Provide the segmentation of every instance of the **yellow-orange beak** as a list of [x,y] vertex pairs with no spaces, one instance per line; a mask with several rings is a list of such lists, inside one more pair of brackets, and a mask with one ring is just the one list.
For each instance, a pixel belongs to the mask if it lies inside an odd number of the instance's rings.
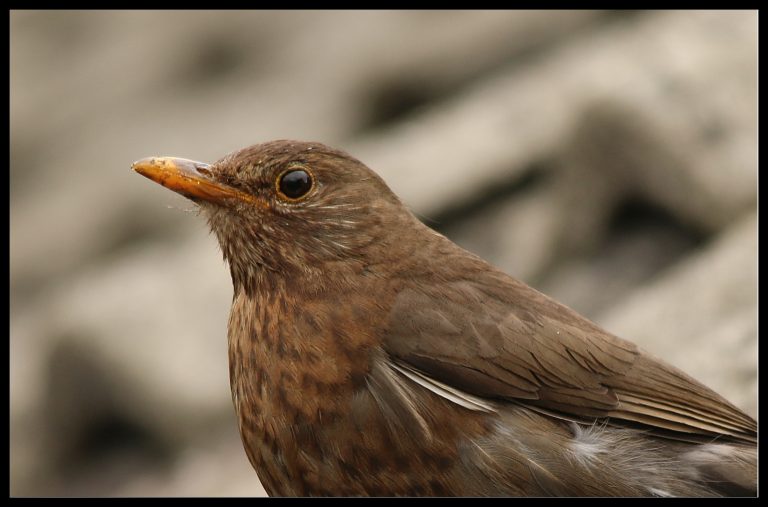
[[142,175],[168,188],[189,198],[203,200],[215,203],[222,203],[229,198],[264,205],[253,196],[240,190],[216,181],[210,176],[209,164],[181,158],[169,157],[148,157],[132,163],[132,169]]

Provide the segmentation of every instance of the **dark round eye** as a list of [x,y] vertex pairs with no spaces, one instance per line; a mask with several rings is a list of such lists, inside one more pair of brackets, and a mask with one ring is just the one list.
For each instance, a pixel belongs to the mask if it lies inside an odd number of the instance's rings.
[[306,170],[300,169],[295,169],[284,172],[278,179],[278,189],[281,194],[290,199],[298,199],[306,195],[312,189],[313,183],[312,176]]

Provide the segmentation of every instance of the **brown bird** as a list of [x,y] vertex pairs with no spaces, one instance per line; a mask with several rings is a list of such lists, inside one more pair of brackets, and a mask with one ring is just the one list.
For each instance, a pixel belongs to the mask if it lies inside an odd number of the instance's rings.
[[721,396],[674,367],[654,357],[471,254],[417,221],[379,176],[349,154],[317,143],[275,141],[239,150],[211,165],[178,158],[147,158],[134,163],[133,170],[197,202],[207,216],[229,266],[234,290],[228,333],[231,392],[245,451],[269,495],[336,495],[733,496],[756,495],[756,422]]

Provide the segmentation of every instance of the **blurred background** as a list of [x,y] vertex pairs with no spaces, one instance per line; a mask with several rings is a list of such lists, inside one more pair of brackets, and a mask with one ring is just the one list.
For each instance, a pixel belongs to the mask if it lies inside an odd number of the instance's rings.
[[688,372],[754,416],[756,412],[757,288],[756,194],[757,12],[443,11],[146,12],[12,11],[10,15],[10,290],[11,496],[229,496],[265,494],[240,445],[228,384],[226,329],[231,293],[229,275],[215,241],[190,202],[130,171],[132,161],[151,155],[171,155],[211,162],[243,146],[280,138],[320,141],[348,151],[378,172],[424,222],[494,264]]

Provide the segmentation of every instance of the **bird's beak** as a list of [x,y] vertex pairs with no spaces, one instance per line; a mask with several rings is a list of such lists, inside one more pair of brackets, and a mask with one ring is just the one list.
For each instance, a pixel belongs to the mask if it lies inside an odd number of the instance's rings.
[[181,158],[169,157],[148,157],[132,163],[132,169],[142,175],[190,199],[222,204],[229,199],[235,199],[264,205],[253,196],[240,190],[216,181],[211,175],[208,164]]

